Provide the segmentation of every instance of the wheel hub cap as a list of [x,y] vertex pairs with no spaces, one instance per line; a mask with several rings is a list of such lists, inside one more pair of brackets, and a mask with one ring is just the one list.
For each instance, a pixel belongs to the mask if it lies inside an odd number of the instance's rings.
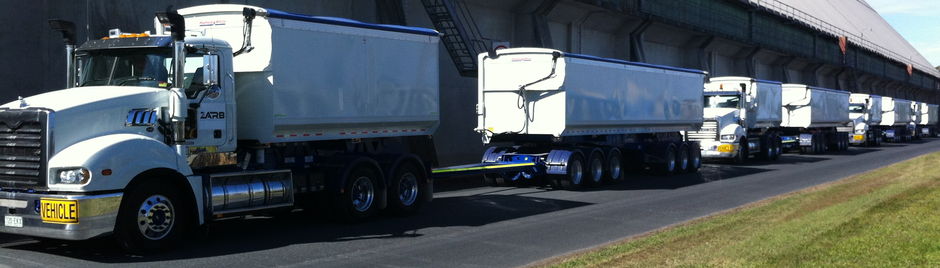
[[154,195],[147,199],[142,203],[138,212],[138,227],[141,233],[147,238],[153,240],[157,240],[166,236],[170,231],[174,223],[173,213],[174,209],[172,203],[166,197],[159,195]]

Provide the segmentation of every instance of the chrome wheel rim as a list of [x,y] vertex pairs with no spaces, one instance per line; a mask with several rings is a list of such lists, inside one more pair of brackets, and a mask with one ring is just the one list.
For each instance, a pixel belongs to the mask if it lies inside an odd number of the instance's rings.
[[592,172],[592,177],[593,181],[598,182],[601,180],[603,172],[603,164],[600,158],[594,158],[591,164]]
[[405,173],[401,178],[399,182],[398,187],[399,198],[403,205],[410,205],[414,203],[417,197],[418,188],[416,176],[412,173]]
[[686,169],[688,166],[688,161],[689,163],[688,157],[689,159],[688,152],[686,151],[682,151],[680,154],[680,162],[679,160],[680,165],[680,169]]
[[572,183],[577,185],[581,183],[582,175],[582,166],[580,161],[575,161],[570,163],[568,168],[570,174],[570,178],[569,178]]
[[173,217],[174,209],[173,204],[165,196],[159,195],[155,195],[146,199],[141,205],[138,211],[137,220],[139,230],[144,237],[151,240],[158,240],[163,238],[170,233],[175,222]]
[[351,191],[352,203],[355,209],[361,212],[366,211],[370,208],[372,203],[374,199],[374,189],[372,183],[370,179],[366,177],[358,177],[353,184]]
[[620,160],[618,157],[614,157],[610,159],[609,167],[610,165],[611,178],[614,180],[619,180],[622,175]]

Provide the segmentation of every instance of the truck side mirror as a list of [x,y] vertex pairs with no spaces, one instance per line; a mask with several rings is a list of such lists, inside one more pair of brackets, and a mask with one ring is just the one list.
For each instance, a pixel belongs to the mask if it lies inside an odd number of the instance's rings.
[[218,71],[218,55],[204,55],[203,58],[204,67],[202,68],[204,81],[203,82],[204,85],[215,85],[219,84]]

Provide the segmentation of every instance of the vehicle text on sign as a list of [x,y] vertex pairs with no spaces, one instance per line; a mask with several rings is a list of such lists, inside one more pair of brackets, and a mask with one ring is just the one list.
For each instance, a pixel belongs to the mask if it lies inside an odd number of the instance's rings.
[[64,200],[42,199],[40,203],[40,212],[43,222],[60,223],[78,223],[79,210],[78,203],[76,200]]

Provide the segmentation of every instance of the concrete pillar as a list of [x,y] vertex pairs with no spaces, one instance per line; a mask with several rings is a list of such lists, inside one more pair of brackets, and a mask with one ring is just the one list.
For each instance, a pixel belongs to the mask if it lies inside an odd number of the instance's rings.
[[640,25],[635,28],[630,34],[630,61],[639,62],[646,62],[645,52],[643,48],[643,33],[654,23],[650,20],[644,20]]

